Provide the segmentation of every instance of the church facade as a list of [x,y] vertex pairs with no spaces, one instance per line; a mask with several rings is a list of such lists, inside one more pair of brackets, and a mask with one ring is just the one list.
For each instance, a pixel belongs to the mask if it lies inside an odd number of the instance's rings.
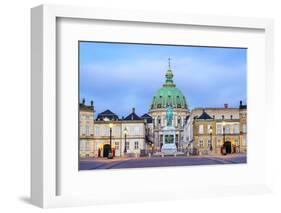
[[176,129],[176,144],[178,149],[182,149],[184,145],[183,143],[184,141],[183,137],[184,127],[185,122],[188,115],[190,114],[185,96],[182,93],[176,86],[176,85],[173,81],[173,73],[170,66],[165,75],[166,80],[163,85],[156,93],[153,97],[152,104],[150,105],[149,114],[152,118],[153,122],[152,138],[155,149],[160,151],[162,146],[163,138],[163,128],[167,125],[166,110],[168,106],[172,106],[173,110],[173,117],[172,124]]

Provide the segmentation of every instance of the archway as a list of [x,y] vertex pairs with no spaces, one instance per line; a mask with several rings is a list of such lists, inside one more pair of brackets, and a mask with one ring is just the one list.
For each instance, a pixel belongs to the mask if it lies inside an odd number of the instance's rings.
[[110,145],[108,144],[104,144],[103,147],[103,157],[108,157],[110,150]]
[[231,154],[232,152],[231,146],[231,142],[230,141],[226,141],[224,144],[225,149],[227,154]]

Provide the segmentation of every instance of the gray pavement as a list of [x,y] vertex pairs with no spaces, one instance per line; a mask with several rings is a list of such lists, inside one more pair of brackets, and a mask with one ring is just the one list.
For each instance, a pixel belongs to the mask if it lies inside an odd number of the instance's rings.
[[80,170],[86,170],[109,169],[132,168],[162,167],[177,166],[185,166],[206,165],[229,164],[239,164],[246,163],[247,159],[246,155],[241,155],[232,154],[234,155],[220,156],[191,156],[189,157],[185,156],[181,156],[173,157],[175,156],[166,157],[168,156],[162,157],[155,157],[147,158],[149,157],[139,158],[117,158],[112,159],[100,158],[96,158],[82,159],[80,162]]

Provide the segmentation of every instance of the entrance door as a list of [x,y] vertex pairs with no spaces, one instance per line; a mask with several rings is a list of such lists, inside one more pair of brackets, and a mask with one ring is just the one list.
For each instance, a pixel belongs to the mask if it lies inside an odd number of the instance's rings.
[[109,144],[105,144],[103,147],[103,157],[108,157],[110,150],[110,145]]
[[231,154],[231,142],[230,141],[226,141],[224,144],[225,149],[227,154]]

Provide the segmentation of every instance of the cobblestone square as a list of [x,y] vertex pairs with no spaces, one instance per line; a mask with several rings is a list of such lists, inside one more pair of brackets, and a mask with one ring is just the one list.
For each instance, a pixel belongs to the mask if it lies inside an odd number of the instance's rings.
[[234,155],[219,156],[221,155],[215,156],[181,156],[173,157],[175,156],[155,157],[129,158],[116,158],[112,159],[100,158],[96,158],[80,159],[80,170],[87,170],[110,169],[134,168],[162,167],[179,166],[213,165],[230,164],[243,164],[247,163],[247,158],[245,154],[232,154]]

